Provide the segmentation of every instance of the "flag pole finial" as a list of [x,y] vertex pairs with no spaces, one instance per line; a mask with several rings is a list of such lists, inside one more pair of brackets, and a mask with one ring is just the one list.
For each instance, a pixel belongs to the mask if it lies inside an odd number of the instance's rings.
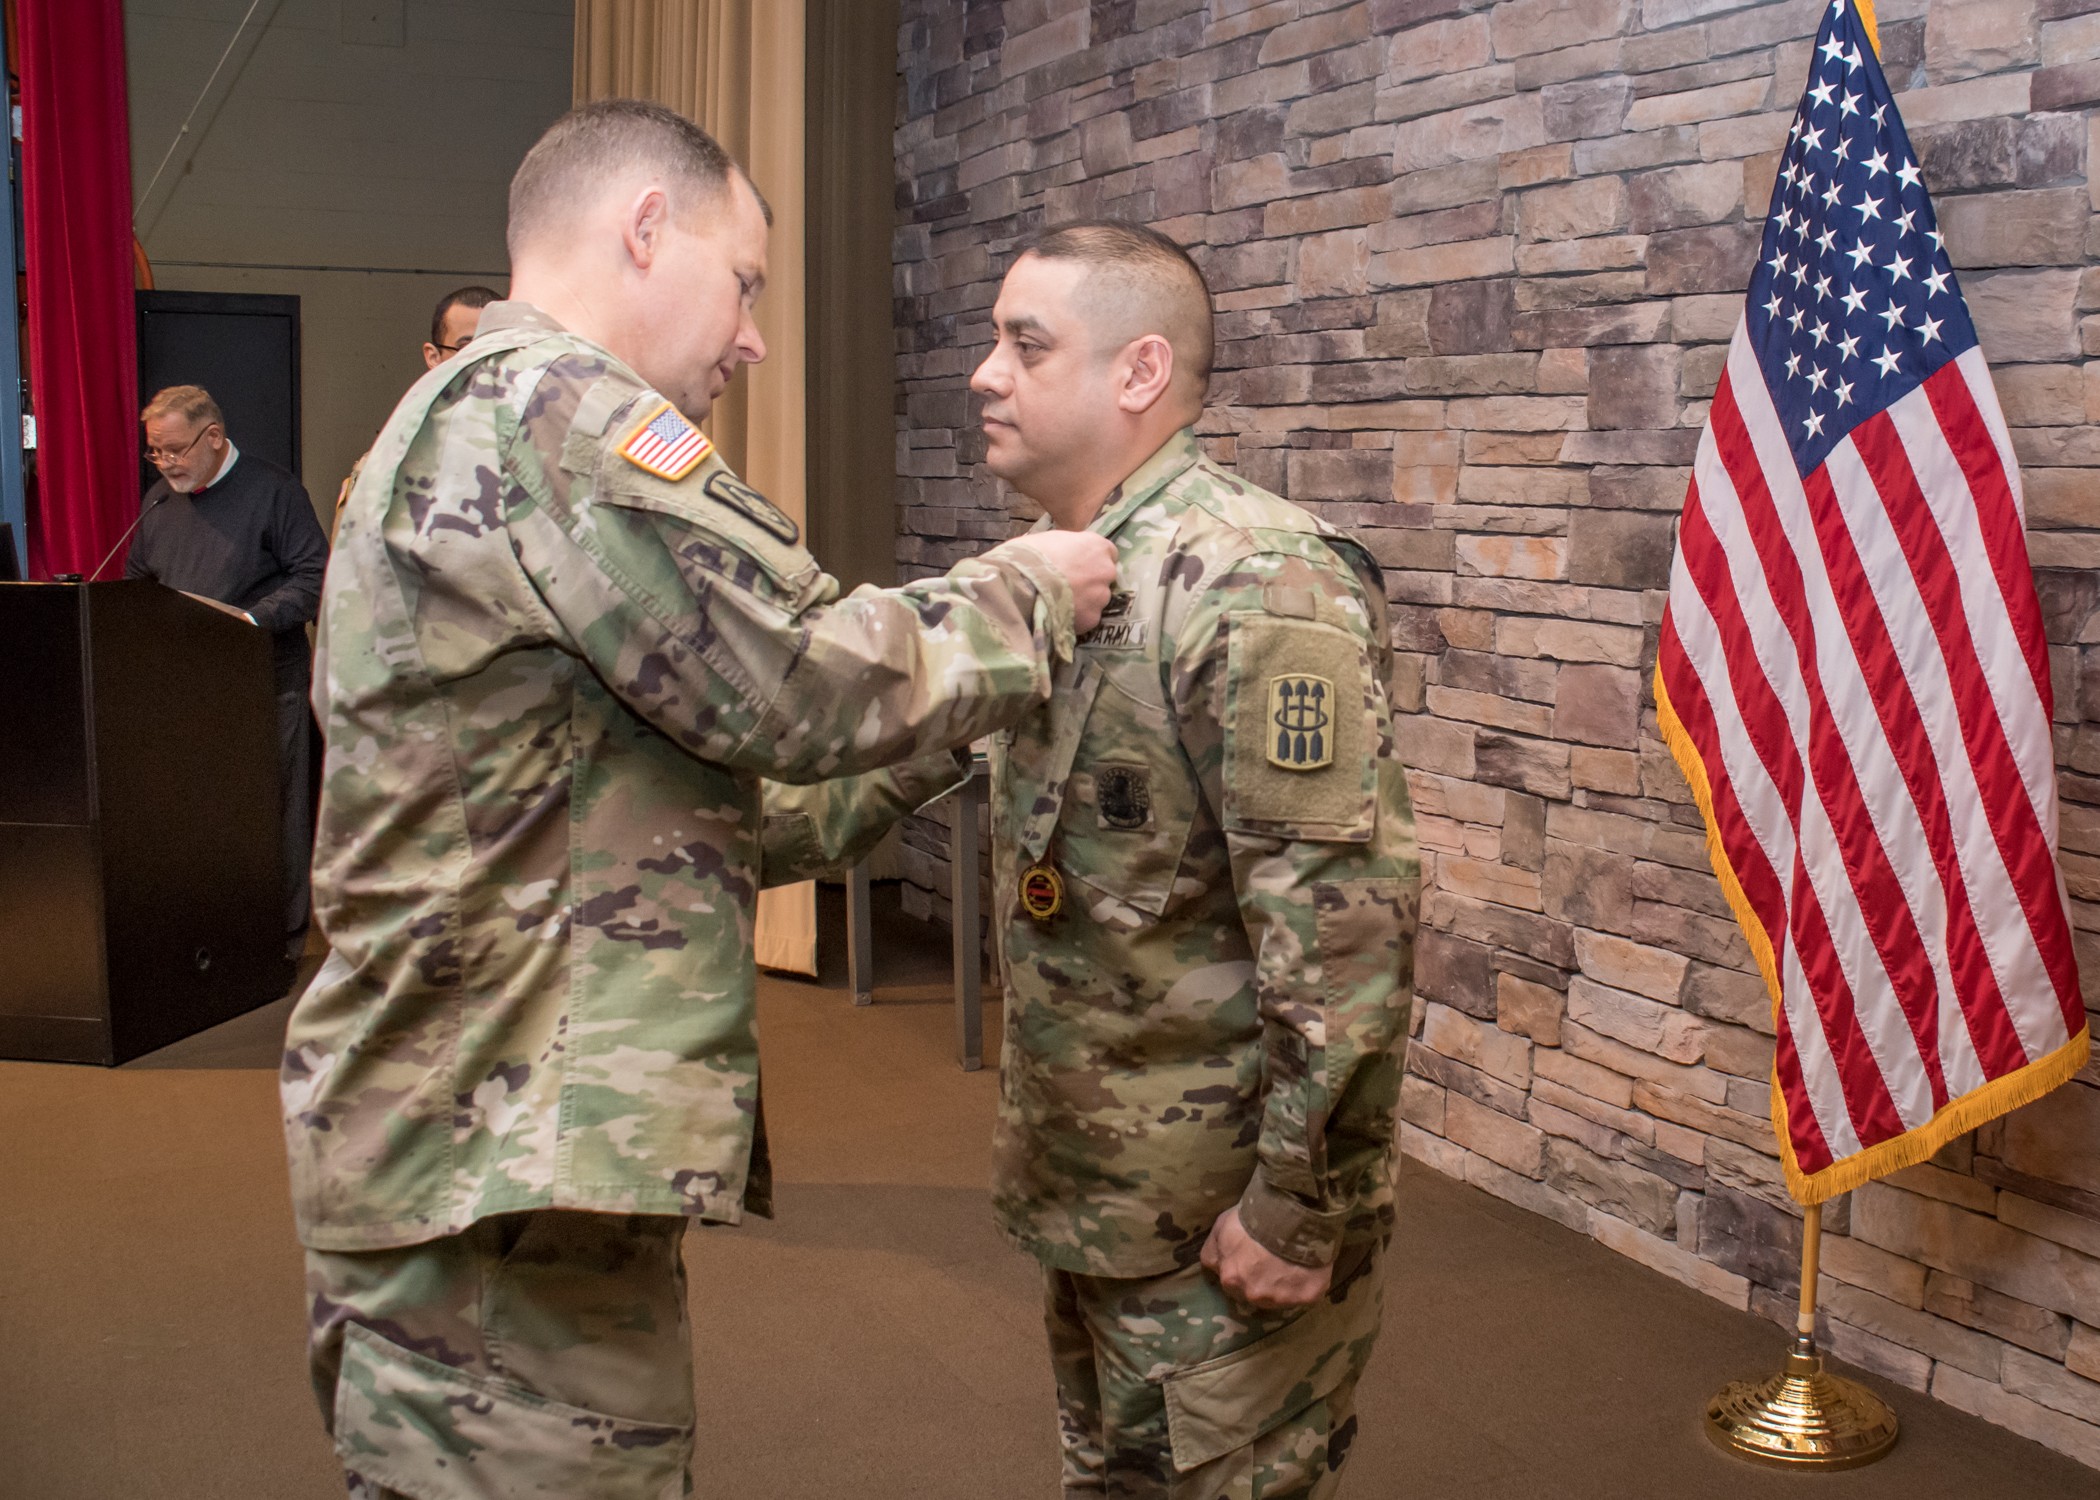
[[1821,1204],[1806,1207],[1802,1257],[1802,1281],[1796,1335],[1781,1373],[1762,1382],[1731,1382],[1708,1406],[1704,1425],[1709,1438],[1724,1450],[1759,1461],[1795,1468],[1837,1469],[1862,1466],[1883,1457],[1894,1445],[1899,1431],[1893,1410],[1865,1386],[1827,1373],[1815,1339],[1816,1290],[1819,1267]]

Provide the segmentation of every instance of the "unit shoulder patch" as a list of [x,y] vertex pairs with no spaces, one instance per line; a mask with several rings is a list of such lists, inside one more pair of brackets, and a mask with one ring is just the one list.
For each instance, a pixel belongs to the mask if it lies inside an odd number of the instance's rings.
[[1368,838],[1373,822],[1375,745],[1369,664],[1362,639],[1329,624],[1262,614],[1232,615],[1228,628],[1225,721],[1227,745],[1224,821],[1228,827],[1314,839]]
[[671,482],[682,480],[714,450],[711,442],[666,399],[631,433],[619,449],[620,456],[644,471]]
[[1333,763],[1338,705],[1332,679],[1306,673],[1284,673],[1267,678],[1269,716],[1267,757],[1270,763],[1287,771],[1304,772],[1323,768]]
[[724,469],[710,476],[704,487],[705,493],[720,503],[739,512],[780,541],[792,545],[799,542],[800,534],[798,524],[758,491]]

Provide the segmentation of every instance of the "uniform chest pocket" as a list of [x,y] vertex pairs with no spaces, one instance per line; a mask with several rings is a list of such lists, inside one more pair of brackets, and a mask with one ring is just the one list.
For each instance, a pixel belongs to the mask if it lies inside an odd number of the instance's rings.
[[1101,652],[1096,658],[1101,677],[1075,754],[1058,827],[1058,864],[1065,874],[1083,886],[1079,897],[1095,901],[1097,918],[1113,919],[1115,912],[1098,910],[1102,896],[1144,918],[1156,919],[1168,913],[1201,796],[1192,770],[1180,749],[1178,730],[1160,687],[1157,665],[1148,658],[1115,660],[1121,653]]

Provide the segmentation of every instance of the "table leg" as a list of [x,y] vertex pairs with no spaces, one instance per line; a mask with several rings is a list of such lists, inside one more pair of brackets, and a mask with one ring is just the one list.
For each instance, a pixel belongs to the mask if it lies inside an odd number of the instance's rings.
[[847,907],[846,922],[848,975],[853,1004],[859,1006],[872,1005],[872,935],[870,913],[870,880],[867,866],[864,862],[853,865],[847,873],[846,884]]
[[980,927],[979,796],[980,781],[973,779],[955,794],[951,848],[951,906],[956,998],[956,1040],[959,1065],[965,1071],[976,1071],[982,1068],[982,983],[983,957]]

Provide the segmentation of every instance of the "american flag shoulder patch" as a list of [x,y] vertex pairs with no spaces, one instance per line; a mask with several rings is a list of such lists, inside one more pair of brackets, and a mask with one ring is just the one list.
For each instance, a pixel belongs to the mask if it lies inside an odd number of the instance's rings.
[[621,456],[645,471],[668,481],[682,480],[714,449],[710,440],[682,416],[668,400],[664,402],[631,433],[619,450]]

